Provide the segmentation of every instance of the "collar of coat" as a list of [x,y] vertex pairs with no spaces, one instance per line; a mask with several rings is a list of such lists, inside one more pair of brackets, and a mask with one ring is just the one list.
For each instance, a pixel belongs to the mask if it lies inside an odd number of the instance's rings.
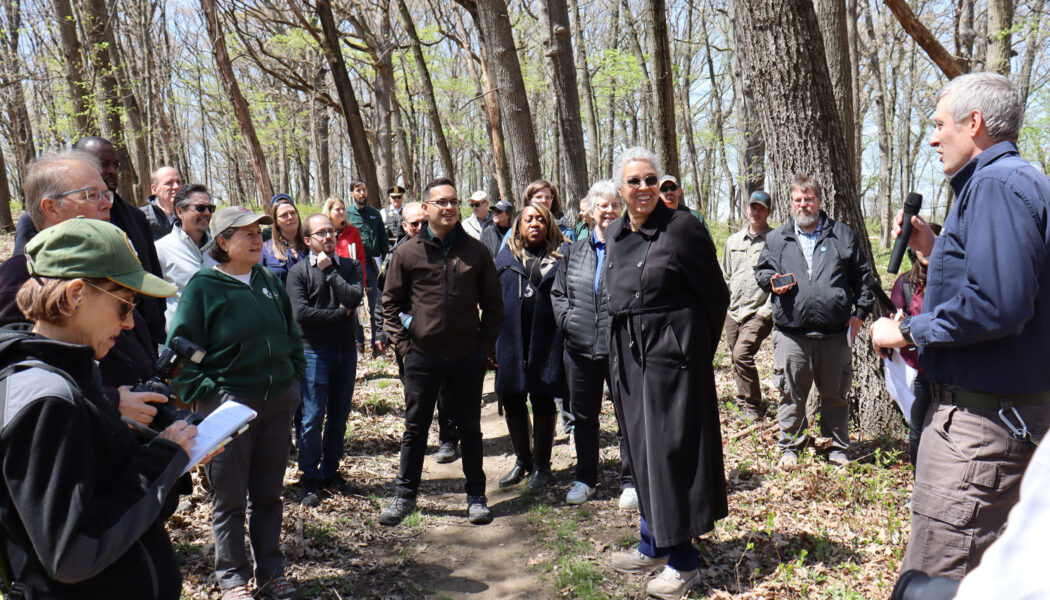
[[[665,230],[667,225],[675,214],[675,211],[667,207],[661,200],[657,199],[653,210],[647,219],[639,228],[639,232],[645,236],[650,238],[656,235],[658,231]],[[632,231],[630,225],[629,215],[626,213],[619,220],[618,224],[620,228],[614,232],[612,237],[609,236],[609,231],[613,226],[612,224],[607,231],[606,236],[607,240],[612,239],[621,240]]]

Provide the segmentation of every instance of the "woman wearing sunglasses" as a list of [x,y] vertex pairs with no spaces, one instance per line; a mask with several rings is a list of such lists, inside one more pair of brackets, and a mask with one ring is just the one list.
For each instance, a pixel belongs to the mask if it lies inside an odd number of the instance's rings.
[[713,529],[715,521],[728,514],[718,409],[712,362],[727,311],[729,296],[711,239],[700,222],[687,213],[669,209],[659,198],[660,163],[654,154],[640,147],[626,150],[614,161],[614,180],[626,207],[626,215],[610,224],[606,230],[607,250],[604,266],[611,319],[609,345],[611,387],[639,499],[641,541],[636,549],[613,556],[612,568],[624,573],[646,573],[663,567],[662,573],[648,583],[647,593],[660,598],[681,598],[698,579],[698,553],[691,540]]
[[25,248],[30,279],[20,287],[16,302],[32,326],[13,325],[0,332],[0,393],[2,403],[0,513],[4,550],[13,578],[28,598],[126,598],[179,599],[182,584],[174,552],[159,516],[163,502],[188,464],[197,429],[183,421],[176,422],[147,444],[141,445],[103,392],[96,360],[106,357],[122,331],[132,329],[136,294],[162,298],[176,291],[174,286],[144,271],[124,233],[110,223],[78,217],[42,230]]

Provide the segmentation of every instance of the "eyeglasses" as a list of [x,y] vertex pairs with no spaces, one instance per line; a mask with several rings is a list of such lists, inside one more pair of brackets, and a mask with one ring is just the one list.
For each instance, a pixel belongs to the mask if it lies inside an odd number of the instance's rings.
[[446,199],[442,200],[429,200],[425,203],[433,205],[439,208],[459,207],[461,203],[459,199],[453,199],[451,200]]
[[611,210],[619,212],[622,208],[621,204],[617,203],[598,203],[594,205],[594,209],[598,210],[599,212],[603,212]]
[[659,179],[656,175],[650,175],[643,179],[639,177],[631,177],[625,180],[625,183],[632,189],[637,189],[643,187],[655,187]]
[[676,184],[670,183],[661,187],[660,190],[662,192],[675,192],[680,188]]
[[195,204],[187,206],[199,213],[214,213],[217,208],[215,205],[208,205]]
[[483,206],[488,204],[488,201],[474,202],[473,201],[469,203],[471,207],[478,207]]
[[407,223],[410,227],[417,228],[421,228],[429,222],[425,219],[421,220],[420,220],[412,222],[407,222]]
[[120,306],[120,311],[121,322],[129,318],[139,302],[136,301],[129,301],[103,288],[88,281],[84,282],[99,291],[116,299],[122,303]]
[[324,229],[317,231],[313,232],[308,235],[322,239],[327,238],[327,237],[336,235],[335,229]]
[[390,195],[389,197],[392,199],[402,199],[404,195],[398,194],[394,195]]
[[114,196],[112,191],[108,190],[98,190],[94,187],[88,186],[89,187],[80,188],[55,195],[55,199],[73,195],[81,192],[85,192],[85,196],[76,200],[80,201],[86,201],[95,204],[99,204],[104,198],[112,204]]

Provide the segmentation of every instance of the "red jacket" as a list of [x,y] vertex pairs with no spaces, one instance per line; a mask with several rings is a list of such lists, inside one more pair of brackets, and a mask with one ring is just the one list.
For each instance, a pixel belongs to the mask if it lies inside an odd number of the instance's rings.
[[342,257],[356,259],[362,266],[362,284],[367,287],[364,265],[366,258],[361,235],[357,228],[346,221],[342,230],[338,236],[336,246],[336,254]]

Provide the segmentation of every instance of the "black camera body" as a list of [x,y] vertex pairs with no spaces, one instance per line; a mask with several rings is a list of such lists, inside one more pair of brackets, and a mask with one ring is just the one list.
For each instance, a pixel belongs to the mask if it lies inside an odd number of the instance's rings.
[[132,392],[153,392],[167,397],[167,403],[156,405],[158,412],[148,427],[159,433],[176,421],[183,420],[192,425],[198,425],[204,418],[193,411],[178,408],[174,405],[178,399],[167,383],[170,378],[178,375],[189,361],[198,365],[205,355],[204,348],[180,336],[175,336],[169,345],[162,348],[154,367],[154,376],[140,381],[132,388]]

